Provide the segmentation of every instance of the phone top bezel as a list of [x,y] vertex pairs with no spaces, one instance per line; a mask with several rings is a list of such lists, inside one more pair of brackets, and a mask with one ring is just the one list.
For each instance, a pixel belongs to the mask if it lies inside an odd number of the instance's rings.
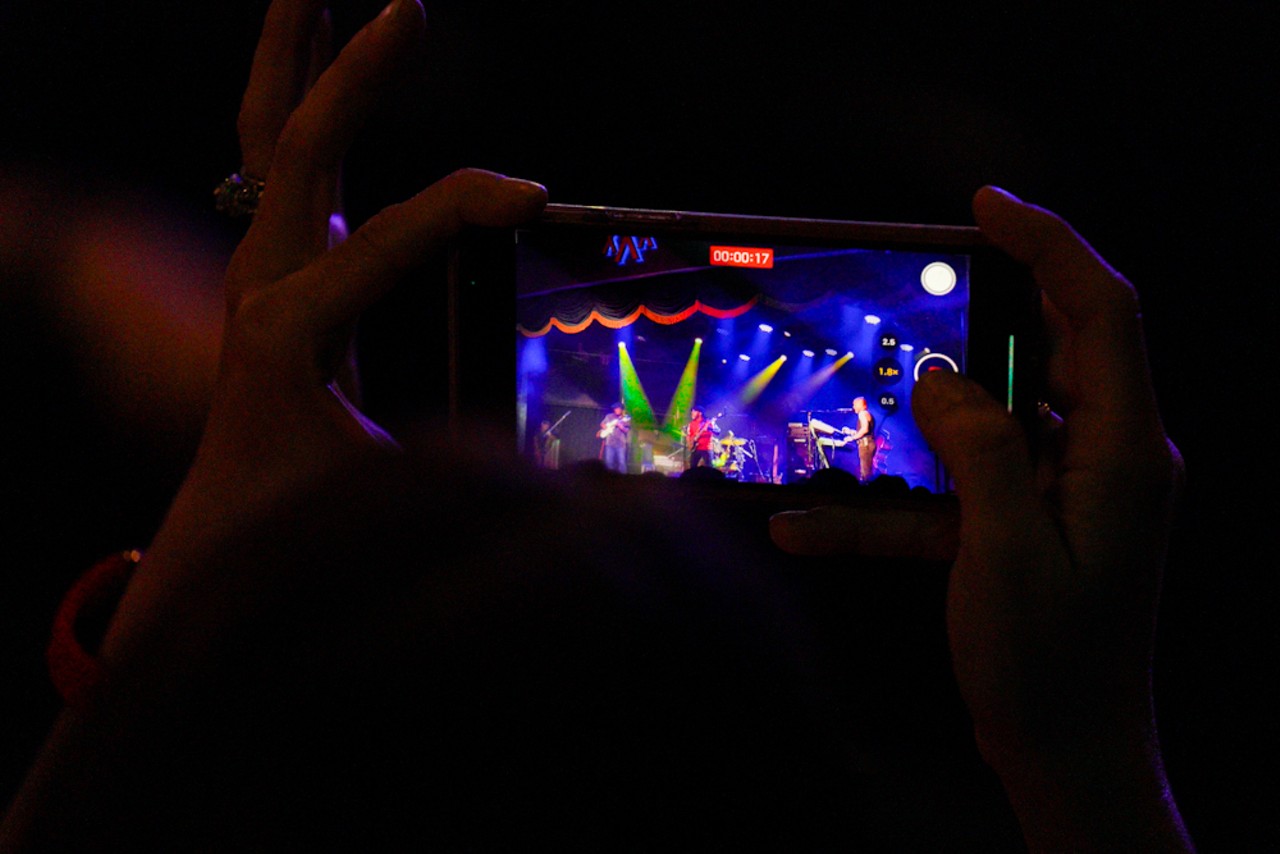
[[768,216],[567,204],[547,204],[539,217],[515,229],[532,229],[544,225],[603,229],[615,226],[643,226],[663,233],[689,235],[705,233],[728,236],[762,236],[820,242],[859,241],[875,246],[883,245],[906,250],[912,247],[951,247],[986,250],[995,249],[978,228],[970,226],[917,224]]

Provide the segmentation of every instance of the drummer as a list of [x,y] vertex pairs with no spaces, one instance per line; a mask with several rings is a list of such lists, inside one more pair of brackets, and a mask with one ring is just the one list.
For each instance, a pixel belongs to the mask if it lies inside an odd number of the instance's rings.
[[701,407],[695,406],[691,410],[691,419],[685,429],[685,448],[689,452],[688,463],[688,468],[692,469],[701,466],[712,466],[712,440],[720,432],[715,418],[709,419],[704,419],[704,413]]

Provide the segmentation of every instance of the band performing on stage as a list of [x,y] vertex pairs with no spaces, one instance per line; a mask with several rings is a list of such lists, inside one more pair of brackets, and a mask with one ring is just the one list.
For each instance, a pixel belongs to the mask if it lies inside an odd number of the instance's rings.
[[[635,421],[623,401],[616,402],[592,428],[593,456],[612,472],[637,474],[649,472],[672,476],[696,469],[705,469],[742,482],[781,483],[802,480],[822,469],[843,469],[864,483],[888,470],[889,435],[871,411],[866,398],[858,396],[849,408],[801,411],[783,423],[761,424],[746,414],[721,410],[710,418],[702,405],[693,405],[683,425],[668,428]],[[537,466],[554,469],[584,457],[573,450],[574,421],[569,418],[574,410],[565,410],[554,423],[543,419],[531,440],[530,452]]]

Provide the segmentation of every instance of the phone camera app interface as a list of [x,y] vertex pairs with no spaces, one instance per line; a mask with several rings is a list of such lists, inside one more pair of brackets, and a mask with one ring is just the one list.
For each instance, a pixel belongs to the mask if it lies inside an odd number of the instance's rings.
[[720,241],[591,232],[517,231],[516,256],[517,319],[516,354],[517,429],[525,452],[550,469],[595,459],[616,472],[676,475],[703,468],[741,482],[794,483],[828,468],[840,468],[865,481],[882,474],[899,475],[911,485],[942,492],[944,475],[910,417],[911,391],[924,370],[964,371],[970,263],[968,255],[827,246],[782,245],[756,239]]

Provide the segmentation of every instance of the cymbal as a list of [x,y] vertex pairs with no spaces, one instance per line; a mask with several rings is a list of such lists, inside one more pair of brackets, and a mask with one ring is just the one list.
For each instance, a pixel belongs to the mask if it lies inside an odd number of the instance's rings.
[[719,441],[721,445],[731,445],[729,446],[745,445],[747,441],[746,439],[736,438],[728,438],[724,439],[720,439]]

